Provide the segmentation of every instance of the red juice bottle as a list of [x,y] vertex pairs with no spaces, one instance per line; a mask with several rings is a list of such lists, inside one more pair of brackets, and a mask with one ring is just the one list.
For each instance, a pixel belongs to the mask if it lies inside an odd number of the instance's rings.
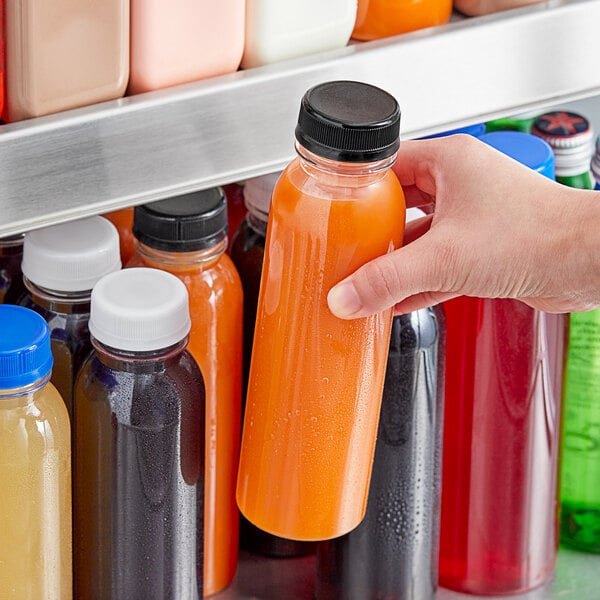
[[[439,573],[440,585],[465,593],[492,595],[522,592],[544,584],[553,573],[558,543],[557,464],[559,440],[559,424],[564,336],[564,317],[538,311],[516,300],[460,297],[444,303],[447,335],[441,531]],[[482,140],[550,178],[554,176],[554,159],[551,149],[543,140],[522,132],[501,131],[483,135]]]

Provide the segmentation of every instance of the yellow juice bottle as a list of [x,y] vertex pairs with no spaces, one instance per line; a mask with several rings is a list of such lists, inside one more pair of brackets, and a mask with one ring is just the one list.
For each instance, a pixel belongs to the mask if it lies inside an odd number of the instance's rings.
[[52,362],[49,328],[43,318],[32,310],[18,306],[0,304],[0,597],[19,599],[51,599],[70,600],[72,596],[71,539],[71,466],[69,417],[63,400],[50,381]]

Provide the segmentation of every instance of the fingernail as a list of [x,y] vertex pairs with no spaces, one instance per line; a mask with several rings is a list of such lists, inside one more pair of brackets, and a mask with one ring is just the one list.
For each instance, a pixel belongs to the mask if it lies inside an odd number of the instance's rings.
[[332,313],[339,317],[344,318],[351,317],[357,313],[363,308],[353,283],[343,283],[333,287],[329,292],[327,298],[329,307]]

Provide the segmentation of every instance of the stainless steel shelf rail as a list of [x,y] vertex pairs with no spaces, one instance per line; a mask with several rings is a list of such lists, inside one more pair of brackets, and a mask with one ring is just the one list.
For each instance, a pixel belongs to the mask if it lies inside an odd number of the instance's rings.
[[600,0],[562,0],[475,18],[380,41],[351,45],[339,50],[106,103],[0,127],[0,236],[264,174],[282,167],[293,155],[293,134],[301,95],[312,85],[326,80],[347,78],[367,81],[385,88],[399,99],[403,113],[401,130],[406,139],[491,118],[600,94],[600,69],[597,65],[600,54]]

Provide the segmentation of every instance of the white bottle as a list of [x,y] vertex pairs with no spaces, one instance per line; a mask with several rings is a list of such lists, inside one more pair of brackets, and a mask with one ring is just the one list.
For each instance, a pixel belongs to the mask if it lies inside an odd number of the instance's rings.
[[245,47],[241,66],[245,69],[342,47],[347,44],[354,26],[357,10],[357,0],[304,0],[300,2],[288,0],[248,0],[246,8],[246,22]]

